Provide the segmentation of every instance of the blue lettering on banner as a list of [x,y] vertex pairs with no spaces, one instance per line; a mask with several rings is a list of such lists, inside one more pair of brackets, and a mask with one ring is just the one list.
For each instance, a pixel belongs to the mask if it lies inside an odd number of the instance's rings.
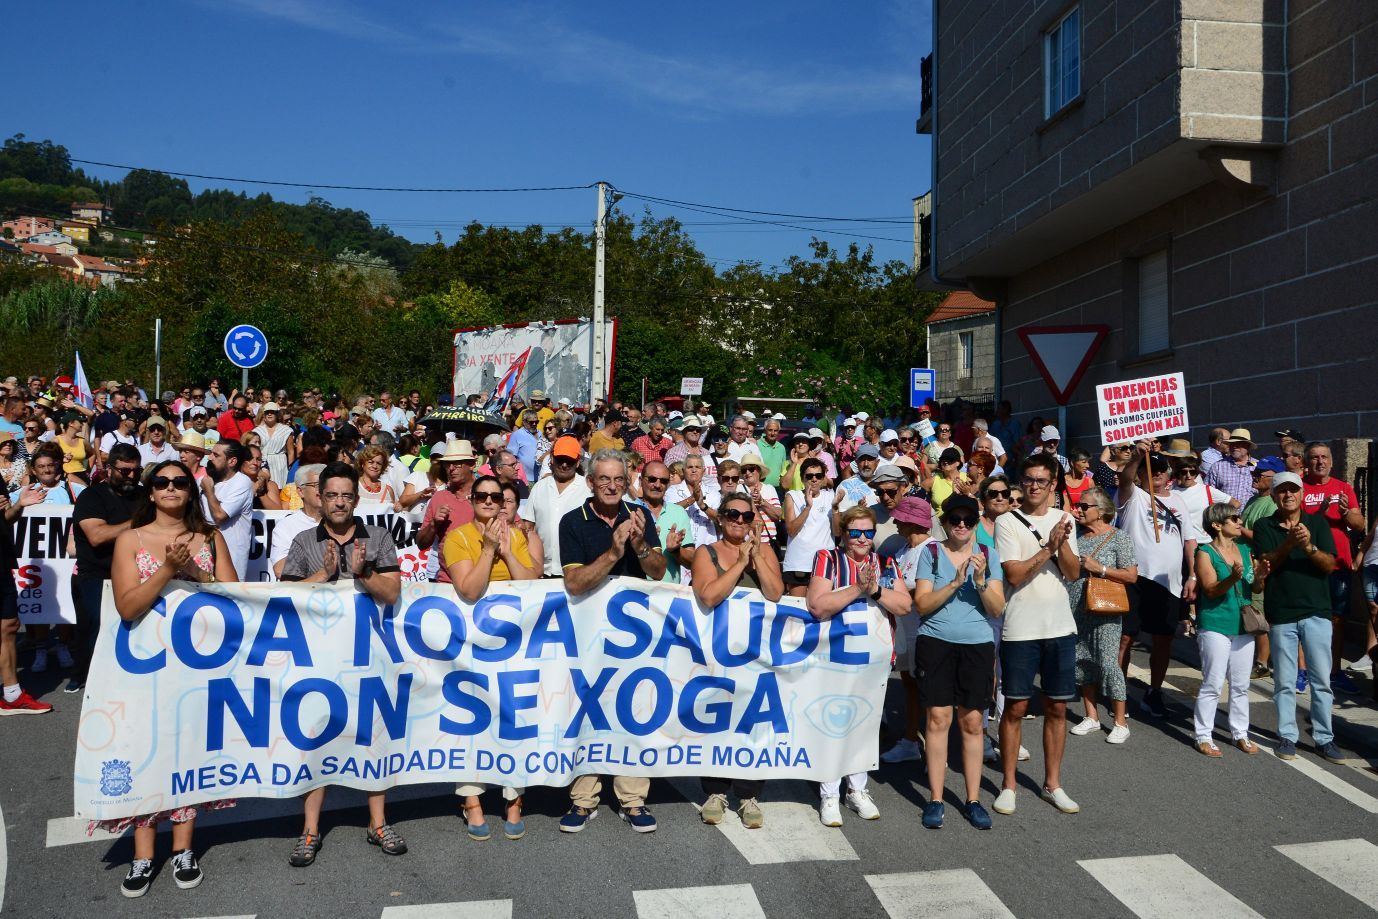
[[[431,596],[412,603],[404,612],[404,634],[408,645],[416,655],[439,661],[453,661],[458,657],[466,637],[466,628],[461,612],[454,602],[442,597]],[[443,647],[434,650],[425,643],[422,631],[422,621],[426,613],[434,610],[441,613],[449,624],[449,638]]]
[[477,642],[473,646],[474,660],[489,662],[505,661],[516,655],[520,647],[522,635],[520,627],[514,622],[497,618],[493,613],[494,607],[508,607],[521,614],[520,598],[508,593],[482,597],[474,606],[473,619],[476,631],[484,635],[501,639],[502,643],[495,648],[480,646]]
[[[226,597],[198,591],[179,604],[172,618],[171,631],[171,641],[174,653],[180,662],[195,669],[209,670],[221,668],[236,656],[243,638],[245,625],[243,615],[237,603]],[[192,628],[197,612],[207,607],[218,611],[224,619],[224,631],[218,648],[210,654],[203,654],[196,647],[192,637]]]
[[535,738],[538,732],[537,725],[516,725],[517,712],[537,707],[537,697],[532,694],[516,695],[516,686],[538,683],[540,678],[539,670],[502,672],[498,674],[499,704],[499,737],[504,740],[523,740]]
[[[706,734],[724,731],[730,723],[732,710],[731,694],[735,688],[735,682],[724,677],[706,676],[700,675],[692,678],[686,683],[679,700],[678,715],[680,723],[689,730]],[[727,694],[728,698],[706,703],[703,711],[714,720],[706,721],[698,717],[696,706],[700,696],[712,690],[721,690]]]
[[646,595],[640,591],[630,590],[623,590],[614,595],[608,603],[607,614],[609,623],[613,628],[626,633],[634,640],[628,645],[617,645],[609,638],[604,641],[603,652],[606,656],[616,659],[629,660],[644,654],[651,643],[654,634],[649,623],[628,613],[627,606],[634,602],[646,605]]
[[765,603],[755,601],[748,603],[748,633],[746,650],[740,653],[733,653],[729,646],[729,600],[725,600],[712,611],[712,645],[714,656],[719,664],[730,667],[744,666],[760,658],[763,620],[765,612]]
[[[616,695],[616,713],[622,729],[633,736],[646,736],[658,730],[667,720],[672,707],[674,693],[668,676],[663,670],[653,667],[643,667],[634,671],[623,680]],[[653,687],[654,706],[646,721],[641,722],[636,719],[633,704],[645,700],[645,695],[636,692],[642,682],[649,682]]]
[[578,658],[578,648],[573,623],[568,606],[568,598],[563,591],[547,593],[532,629],[526,655],[527,659],[542,659],[546,644],[558,644],[568,658],[574,659]]
[[571,739],[580,733],[582,721],[587,717],[593,730],[606,731],[612,729],[602,709],[599,698],[617,671],[613,668],[603,668],[593,684],[589,684],[582,671],[572,667],[570,674],[573,687],[578,703],[578,707],[564,736]]
[[[147,658],[140,658],[135,656],[130,645],[130,634],[137,623],[125,620],[121,620],[115,633],[115,658],[120,669],[130,674],[143,675],[158,672],[166,666],[166,650],[161,650]],[[152,607],[148,615],[156,614],[166,618],[166,598],[160,598]]]
[[[305,678],[291,685],[284,694],[281,706],[282,730],[288,742],[298,749],[307,751],[317,749],[332,741],[342,733],[347,723],[348,703],[343,688],[336,682],[322,678]],[[301,708],[306,697],[312,693],[322,695],[328,706],[328,717],[316,736],[309,736],[303,731],[301,721]]]
[[865,622],[856,619],[846,620],[842,614],[857,609],[865,611],[865,604],[853,604],[830,620],[829,629],[829,659],[832,663],[862,665],[869,663],[869,656],[864,652],[854,652],[846,649],[846,638],[854,636],[865,636],[869,631]]
[[365,592],[355,592],[355,623],[353,663],[355,667],[370,667],[372,659],[372,639],[375,635],[382,644],[393,664],[400,664],[403,659],[395,636],[394,608],[390,604],[381,609]]
[[446,733],[462,736],[466,736],[478,734],[486,730],[491,722],[491,714],[487,705],[478,697],[462,688],[461,684],[470,683],[485,691],[488,687],[488,679],[485,674],[466,671],[453,671],[445,676],[442,685],[442,695],[446,702],[469,713],[473,717],[466,724],[442,715],[439,721],[440,729]]
[[659,640],[651,656],[662,658],[668,657],[670,647],[679,646],[688,649],[693,661],[701,665],[706,665],[702,641],[699,632],[697,611],[688,599],[680,597],[672,600],[667,609]]
[[[251,666],[263,666],[268,654],[274,651],[284,651],[291,657],[293,666],[312,667],[312,659],[301,622],[296,610],[290,599],[285,597],[274,597],[266,604],[263,616],[255,636],[247,662]],[[285,634],[280,638],[276,636],[280,624]]]

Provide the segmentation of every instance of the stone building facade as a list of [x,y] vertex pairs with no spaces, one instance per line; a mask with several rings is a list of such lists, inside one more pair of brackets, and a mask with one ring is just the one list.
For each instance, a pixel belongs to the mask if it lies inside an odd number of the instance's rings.
[[954,291],[948,295],[927,320],[929,367],[935,371],[936,398],[942,404],[961,398],[985,407],[993,402],[995,379],[995,304],[964,291]]
[[1279,427],[1301,428],[1310,438],[1373,437],[1378,429],[1378,234],[1378,2],[1369,0],[1038,0],[935,0],[932,102],[918,125],[934,137],[932,265],[937,284],[970,289],[999,304],[997,390],[1019,413],[1046,412],[1054,403],[1016,333],[1027,325],[1107,324],[1111,331],[1068,406],[1068,439],[1090,441],[1095,435],[1094,383],[1183,371],[1196,442],[1209,426],[1249,427],[1264,441]]

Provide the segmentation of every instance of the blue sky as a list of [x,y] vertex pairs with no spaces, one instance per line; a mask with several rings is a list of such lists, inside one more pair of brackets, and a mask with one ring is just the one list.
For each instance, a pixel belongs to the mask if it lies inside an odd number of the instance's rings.
[[[911,198],[929,186],[928,138],[912,131],[919,104],[918,60],[930,47],[927,0],[769,3],[363,3],[356,0],[190,0],[179,2],[29,4],[11,7],[4,16],[12,63],[29,60],[42,71],[5,99],[6,131],[61,142],[78,158],[208,174],[335,184],[444,187],[578,185],[603,178],[626,190],[688,201],[797,214],[906,220]],[[593,190],[534,194],[462,195],[320,192],[336,206],[360,208],[412,239],[453,238],[464,222],[589,226],[594,208]],[[717,217],[679,211],[702,251],[725,264],[745,258],[772,264],[807,249],[808,232],[723,222]],[[897,241],[868,240],[882,259],[911,257],[912,226],[898,223],[845,228]],[[268,189],[283,200],[304,201],[307,190]]]

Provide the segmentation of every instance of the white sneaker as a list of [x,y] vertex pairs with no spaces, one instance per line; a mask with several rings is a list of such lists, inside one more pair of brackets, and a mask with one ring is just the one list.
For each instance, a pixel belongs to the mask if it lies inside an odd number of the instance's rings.
[[1067,814],[1074,814],[1080,811],[1079,805],[1069,797],[1063,789],[1060,787],[1053,790],[1043,789],[1041,797],[1052,804],[1060,811]]
[[989,735],[983,735],[983,760],[988,763],[998,763],[1000,758],[1000,754]]
[[1130,736],[1130,731],[1127,725],[1115,725],[1106,738],[1106,742],[1112,744],[1124,744]]
[[842,820],[838,796],[823,796],[820,802],[819,811],[822,824],[829,827],[842,827]]
[[896,763],[919,760],[921,756],[920,746],[916,740],[906,739],[901,739],[887,751],[880,755],[880,760],[885,763]]
[[1079,736],[1084,736],[1100,730],[1102,725],[1097,718],[1086,717],[1070,729],[1071,734]]
[[992,808],[998,813],[1004,815],[1010,815],[1014,813],[1016,808],[1016,797],[1014,789],[1003,789],[993,802]]
[[48,668],[48,659],[49,655],[46,646],[35,649],[33,662],[29,668],[29,673],[44,673]]
[[1373,662],[1367,653],[1360,658],[1351,663],[1348,669],[1357,672],[1369,672],[1373,670]]
[[849,808],[855,811],[860,818],[866,820],[876,820],[880,818],[880,813],[869,793],[864,791],[852,791],[847,794],[846,803]]
[[1031,759],[1031,754],[1025,747],[1021,745],[1018,752],[1018,761],[1023,762]]
[[58,660],[59,665],[62,669],[67,670],[74,668],[74,660],[67,646],[63,644],[57,644],[55,650]]

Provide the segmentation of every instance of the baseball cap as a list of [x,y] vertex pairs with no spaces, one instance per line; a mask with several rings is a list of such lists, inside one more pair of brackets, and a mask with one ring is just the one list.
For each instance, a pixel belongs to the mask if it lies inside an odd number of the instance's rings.
[[188,410],[188,417],[208,416],[208,410],[202,405],[197,405]]
[[579,440],[572,436],[566,435],[557,439],[551,451],[553,457],[577,460],[582,456],[582,448]]
[[1040,435],[1041,442],[1057,441],[1061,440],[1060,434],[1057,428],[1052,425],[1047,425],[1042,428]]
[[891,465],[917,474],[920,471],[918,466],[911,457],[905,455],[901,455],[896,457]]
[[953,494],[944,501],[941,509],[942,517],[948,517],[960,510],[966,510],[976,517],[980,516],[981,510],[976,500],[972,497],[960,494]]
[[770,416],[770,420],[779,421],[783,421],[787,420],[785,414],[777,412]]
[[753,412],[747,411],[740,412],[741,417],[751,422],[755,421],[757,416]]
[[571,400],[565,397],[561,397],[557,402],[557,404],[563,407],[567,408],[572,406]]
[[875,473],[870,481],[870,484],[875,484],[887,482],[896,482],[903,483],[908,481],[903,471],[892,463],[880,467]]
[[1252,471],[1254,475],[1261,475],[1269,472],[1276,473],[1280,473],[1285,471],[1285,465],[1282,459],[1276,456],[1266,456],[1259,460]]
[[1271,490],[1275,492],[1281,487],[1288,485],[1301,489],[1302,485],[1301,479],[1296,473],[1288,471],[1284,471],[1275,474],[1271,486]]
[[897,432],[892,429],[886,429],[881,435],[879,439],[881,443],[893,442],[897,442],[899,439]]
[[849,427],[853,427],[857,426],[857,420],[853,417],[849,417],[844,420],[842,425],[844,428]]
[[864,412],[856,412],[854,418],[859,422],[863,422],[868,421],[870,417],[868,413]]
[[889,514],[894,521],[909,523],[924,528],[932,528],[933,515],[931,506],[928,501],[916,496],[906,496],[899,501],[896,506]]
[[791,441],[806,441],[810,440],[810,436],[807,431],[800,430],[793,433],[790,438]]
[[1285,437],[1300,441],[1305,441],[1305,437],[1300,431],[1293,429],[1283,429],[1274,432],[1275,436],[1280,439]]
[[859,447],[856,453],[856,459],[870,458],[877,459],[879,456],[879,451],[875,444],[866,443]]
[[826,436],[821,429],[814,427],[809,429],[808,433],[811,439],[826,440]]

